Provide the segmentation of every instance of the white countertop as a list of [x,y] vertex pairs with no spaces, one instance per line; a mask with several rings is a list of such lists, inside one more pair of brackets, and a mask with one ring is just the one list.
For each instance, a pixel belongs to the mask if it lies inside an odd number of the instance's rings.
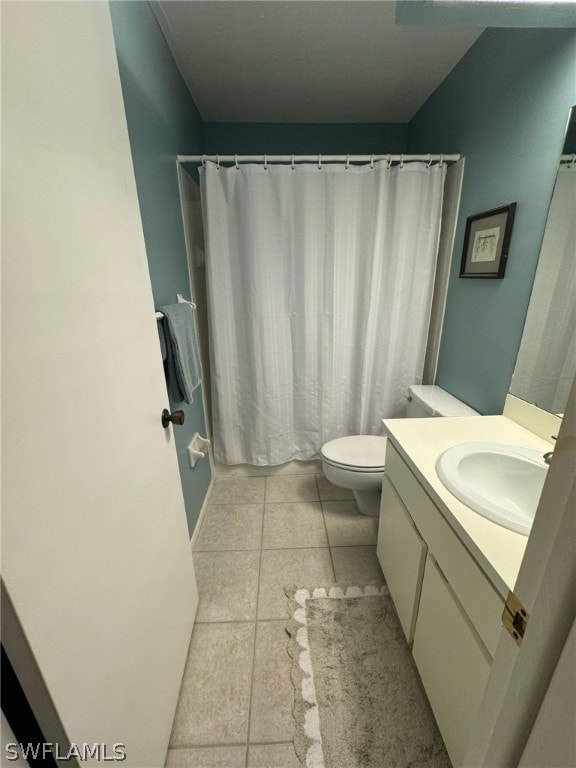
[[425,489],[494,586],[504,599],[515,584],[528,539],[523,535],[509,530],[482,517],[460,501],[446,489],[436,473],[435,464],[438,457],[442,452],[455,445],[467,442],[493,442],[519,445],[540,450],[544,453],[554,448],[550,443],[504,416],[474,416],[466,417],[383,419],[384,431]]

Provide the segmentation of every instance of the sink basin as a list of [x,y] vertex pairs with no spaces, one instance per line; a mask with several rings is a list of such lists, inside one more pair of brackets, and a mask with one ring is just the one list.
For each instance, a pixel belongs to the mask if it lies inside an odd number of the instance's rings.
[[436,463],[436,471],[441,481],[452,494],[480,515],[504,527],[525,535],[529,534],[546,476],[547,469],[542,452],[520,446],[491,443],[466,443],[452,447],[440,455]]

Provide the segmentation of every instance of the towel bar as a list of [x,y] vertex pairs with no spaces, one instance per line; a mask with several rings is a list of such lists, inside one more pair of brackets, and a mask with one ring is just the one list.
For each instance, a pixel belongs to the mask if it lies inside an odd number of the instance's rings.
[[[194,302],[188,301],[183,298],[181,294],[177,294],[177,303],[186,303],[190,305],[193,311],[196,309],[196,305]],[[155,314],[156,319],[162,319],[164,318],[164,314],[160,311],[156,311]]]

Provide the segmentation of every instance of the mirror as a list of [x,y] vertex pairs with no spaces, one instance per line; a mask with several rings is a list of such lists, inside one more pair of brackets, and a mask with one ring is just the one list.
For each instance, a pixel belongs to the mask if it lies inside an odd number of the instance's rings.
[[566,139],[554,189],[524,328],[510,389],[511,394],[552,413],[563,414],[576,370],[576,106],[571,111]]

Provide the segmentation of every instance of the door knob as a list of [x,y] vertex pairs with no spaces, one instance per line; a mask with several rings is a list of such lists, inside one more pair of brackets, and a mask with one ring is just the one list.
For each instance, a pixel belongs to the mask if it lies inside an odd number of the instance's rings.
[[171,413],[165,408],[162,412],[161,421],[162,419],[162,425],[166,430],[171,422],[174,425],[183,425],[185,421],[185,415],[184,411],[180,410],[175,411]]

